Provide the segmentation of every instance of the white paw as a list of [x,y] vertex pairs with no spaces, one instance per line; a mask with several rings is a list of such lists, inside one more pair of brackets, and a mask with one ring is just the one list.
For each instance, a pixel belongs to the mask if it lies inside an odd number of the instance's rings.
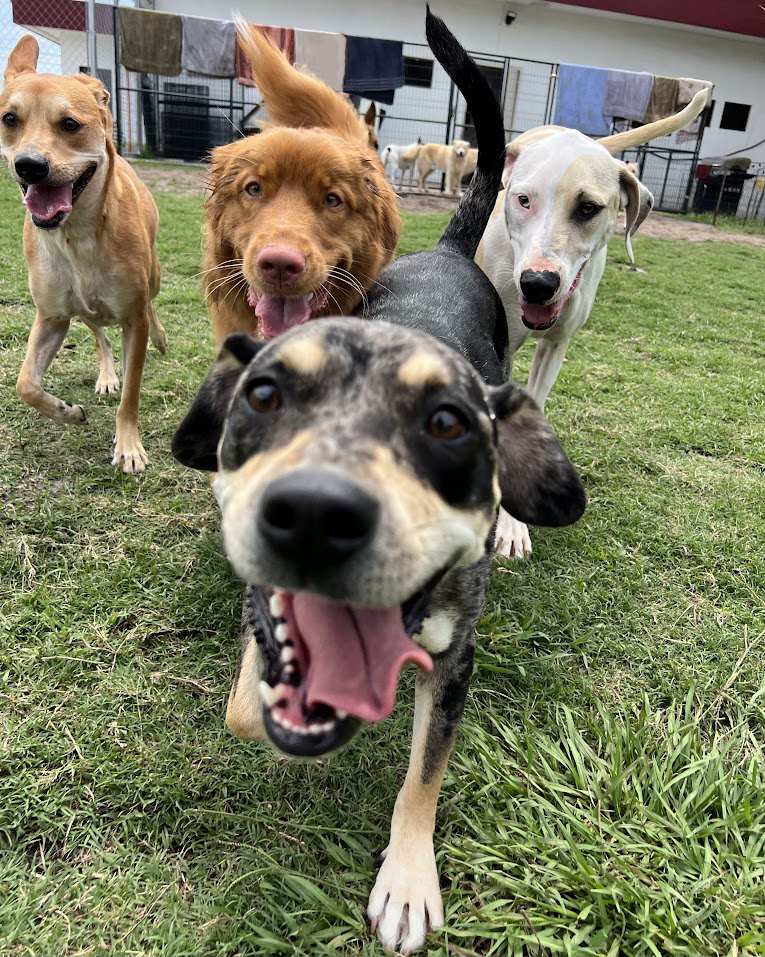
[[371,922],[371,926],[386,950],[408,955],[422,947],[429,932],[444,925],[444,915],[432,842],[428,840],[410,843],[405,850],[394,851],[389,848],[370,896],[367,912]]
[[137,435],[122,442],[118,437],[115,443],[112,465],[117,466],[122,465],[125,474],[135,474],[143,472],[150,461]]
[[524,559],[532,554],[532,548],[527,525],[513,518],[504,508],[500,507],[496,529],[495,544],[495,550],[498,555],[520,559]]
[[101,374],[98,378],[95,385],[95,393],[108,395],[118,393],[120,386],[119,381],[116,374],[106,375]]

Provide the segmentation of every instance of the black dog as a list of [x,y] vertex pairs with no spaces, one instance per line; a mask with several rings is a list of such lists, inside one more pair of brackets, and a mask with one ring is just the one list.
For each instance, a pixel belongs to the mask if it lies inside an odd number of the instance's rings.
[[463,91],[475,120],[479,143],[478,171],[435,251],[403,257],[385,271],[362,319],[324,319],[297,327],[270,343],[230,336],[174,440],[174,453],[184,465],[218,471],[216,482],[227,552],[236,571],[248,584],[239,663],[226,717],[230,728],[242,738],[267,737],[281,752],[318,756],[349,740],[362,720],[380,720],[392,711],[399,672],[406,663],[418,664],[412,753],[406,780],[396,802],[388,850],[367,909],[384,945],[408,953],[420,946],[429,930],[444,923],[433,845],[435,810],[444,771],[462,713],[472,666],[475,624],[483,605],[498,504],[533,524],[563,525],[576,520],[585,508],[582,486],[542,413],[523,390],[504,382],[501,359],[505,321],[498,295],[472,259],[498,191],[504,152],[502,117],[487,82],[442,22],[428,13],[427,34],[432,50]]

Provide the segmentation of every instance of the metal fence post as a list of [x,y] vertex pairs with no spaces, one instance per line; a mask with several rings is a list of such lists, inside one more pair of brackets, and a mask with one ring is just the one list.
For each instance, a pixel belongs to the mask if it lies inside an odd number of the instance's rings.
[[122,120],[121,97],[122,92],[120,66],[119,41],[120,41],[117,8],[117,2],[115,2],[112,9],[114,60],[114,90],[115,98],[114,113],[116,125],[116,137],[117,141],[116,146],[118,154],[122,155]]
[[87,0],[86,9],[87,35],[87,51],[88,67],[89,73],[92,77],[97,78],[97,42],[96,23],[95,0]]

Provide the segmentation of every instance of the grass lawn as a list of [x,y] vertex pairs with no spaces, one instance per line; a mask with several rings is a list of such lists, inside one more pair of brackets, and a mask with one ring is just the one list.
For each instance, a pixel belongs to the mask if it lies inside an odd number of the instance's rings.
[[[673,217],[707,225],[715,225],[724,232],[752,234],[756,236],[765,237],[765,227],[762,218],[748,220],[741,216],[723,213],[719,213],[714,224],[714,214],[710,212],[700,213],[690,213]],[[749,215],[753,215],[757,202],[755,198]]]
[[[570,530],[533,530],[534,556],[525,564],[497,563],[480,632],[476,674],[440,804],[436,840],[448,927],[429,940],[432,955],[765,955],[765,507],[765,249],[723,244],[636,240],[639,274],[625,270],[623,244],[615,241],[592,319],[574,341],[547,410],[588,488],[589,510]],[[116,400],[91,394],[97,366],[89,331],[76,323],[47,380],[59,397],[87,404],[87,425],[66,430],[36,416],[13,392],[33,314],[20,247],[22,208],[15,185],[0,176],[0,353],[2,392],[0,495],[0,953],[4,955],[381,955],[366,926],[365,905],[406,764],[413,682],[407,675],[392,719],[362,732],[349,750],[314,767],[278,761],[264,745],[240,743],[227,732],[222,718],[235,660],[241,589],[221,552],[216,511],[207,478],[179,467],[169,456],[170,439],[212,359],[211,330],[195,276],[200,266],[200,213],[196,199],[159,194],[163,285],[157,308],[171,341],[165,358],[150,348],[142,400],[142,437],[153,464],[143,478],[126,478],[109,464]],[[406,220],[406,249],[432,245],[446,219],[413,215]],[[531,350],[516,365],[525,378]]]

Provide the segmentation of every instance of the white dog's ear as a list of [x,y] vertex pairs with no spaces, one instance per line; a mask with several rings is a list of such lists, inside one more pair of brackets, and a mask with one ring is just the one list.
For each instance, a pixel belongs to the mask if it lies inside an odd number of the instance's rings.
[[634,265],[634,257],[631,239],[632,235],[639,227],[653,208],[654,198],[652,194],[637,178],[628,168],[624,162],[616,161],[619,168],[620,188],[620,208],[625,210],[626,220],[625,243],[631,263]]
[[505,151],[505,161],[502,176],[502,184],[503,188],[507,188],[511,177],[514,164],[520,152],[520,148],[516,146],[514,142],[506,144]]

